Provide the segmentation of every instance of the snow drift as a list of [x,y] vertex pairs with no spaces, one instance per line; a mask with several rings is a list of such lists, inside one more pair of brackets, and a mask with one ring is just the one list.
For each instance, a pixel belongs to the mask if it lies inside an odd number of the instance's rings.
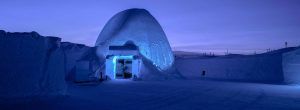
[[287,83],[300,83],[300,48],[299,46],[296,50],[289,52],[283,54],[283,63],[282,61],[284,76],[284,81]]
[[11,33],[3,31],[0,31],[0,52],[1,50],[0,59],[0,97],[23,97],[27,96],[48,95],[62,95],[66,92],[65,73],[65,63],[64,54],[60,47],[60,38],[54,37],[44,37],[35,32],[27,33]]

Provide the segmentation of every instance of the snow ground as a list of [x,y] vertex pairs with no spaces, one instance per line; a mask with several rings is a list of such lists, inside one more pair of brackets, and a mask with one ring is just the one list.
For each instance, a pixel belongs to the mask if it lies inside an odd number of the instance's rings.
[[69,109],[83,109],[87,110],[89,109],[118,110],[116,109],[124,110],[199,110],[203,109],[210,110],[256,110],[260,109],[269,110],[283,109],[292,110],[300,110],[300,85],[277,85],[253,83],[243,83],[218,81],[195,79],[191,80],[187,79],[185,80],[153,81],[130,81],[126,80],[112,81],[107,81],[97,85],[87,86],[83,86],[69,85],[67,96],[63,97],[51,97],[39,99],[40,98],[27,98],[26,101],[14,100],[2,102],[0,104],[0,110],[9,109],[36,109],[42,110],[50,109],[48,110]]

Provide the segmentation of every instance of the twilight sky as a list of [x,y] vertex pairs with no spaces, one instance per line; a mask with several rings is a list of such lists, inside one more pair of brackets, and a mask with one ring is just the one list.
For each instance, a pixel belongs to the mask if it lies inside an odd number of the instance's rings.
[[275,49],[283,47],[286,40],[290,46],[296,46],[300,45],[300,0],[0,0],[0,30],[15,32],[21,32],[36,31],[42,35],[49,36],[54,36],[61,37],[63,41],[67,41],[86,44],[86,45],[93,46],[98,36],[106,22],[115,14],[123,10],[130,8],[146,8],[159,22],[165,31],[171,45],[174,50],[179,50],[201,52],[207,52],[224,53],[228,48],[230,52],[239,53],[251,53],[264,51],[268,48]]

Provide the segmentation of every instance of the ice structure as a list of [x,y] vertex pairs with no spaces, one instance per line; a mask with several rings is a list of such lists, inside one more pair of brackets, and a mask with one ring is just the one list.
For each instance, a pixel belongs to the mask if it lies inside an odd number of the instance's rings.
[[167,73],[171,72],[175,72],[176,70],[174,66],[174,57],[170,46],[166,36],[162,28],[155,18],[145,9],[128,9],[117,14],[110,19],[103,29],[98,38],[95,44],[98,48],[97,49],[97,54],[100,58],[104,59],[107,55],[109,50],[109,46],[114,45],[123,45],[129,41],[134,43],[139,49],[140,54],[143,56],[143,60],[144,66],[142,67],[144,72],[147,71],[146,73],[153,72]]

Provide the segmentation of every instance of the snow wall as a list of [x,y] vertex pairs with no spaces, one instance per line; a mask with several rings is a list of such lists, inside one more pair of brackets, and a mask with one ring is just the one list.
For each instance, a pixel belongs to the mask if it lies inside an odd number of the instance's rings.
[[[66,75],[66,80],[69,81],[73,81],[75,79],[76,71],[76,63],[80,60],[81,60],[85,57],[95,58],[93,57],[95,56],[90,56],[90,54],[96,54],[92,52],[96,51],[95,50],[94,48],[86,46],[81,44],[77,44],[66,42],[62,42],[61,45],[61,47],[65,54],[65,58],[66,64],[65,63]],[[86,58],[84,58],[87,60],[90,60]]]
[[289,52],[283,54],[283,63],[282,61],[284,76],[284,81],[287,83],[300,83],[300,48],[299,46],[296,50]]
[[[118,13],[109,20],[101,32],[95,44],[98,48],[97,49],[97,54],[100,59],[105,59],[105,56],[107,56],[109,50],[108,49],[109,46],[119,46],[123,45],[128,41],[132,42],[137,46],[142,57],[148,61],[143,60],[146,64],[150,63],[156,67],[154,68],[145,66],[144,69],[146,69],[143,74],[150,74],[144,76],[150,77],[151,73],[158,72],[164,74],[175,73],[177,72],[174,65],[174,57],[170,46],[167,38],[162,28],[158,22],[147,10],[143,9],[129,9]],[[152,79],[156,79],[153,75]],[[143,79],[149,79],[148,77]]]
[[64,53],[60,47],[60,38],[54,37],[44,37],[35,32],[27,33],[11,33],[0,30],[0,52],[1,50],[0,59],[0,98],[11,97],[41,96],[48,95],[64,95],[67,87],[65,81],[65,62]]
[[[265,54],[263,55],[238,56],[209,57],[197,58],[190,58],[176,59],[176,66],[178,70],[182,73],[182,75],[189,79],[205,78],[212,79],[230,80],[241,81],[253,82],[274,83],[278,83],[283,81],[282,59],[281,54]],[[203,71],[205,71],[205,76],[201,76]]]

